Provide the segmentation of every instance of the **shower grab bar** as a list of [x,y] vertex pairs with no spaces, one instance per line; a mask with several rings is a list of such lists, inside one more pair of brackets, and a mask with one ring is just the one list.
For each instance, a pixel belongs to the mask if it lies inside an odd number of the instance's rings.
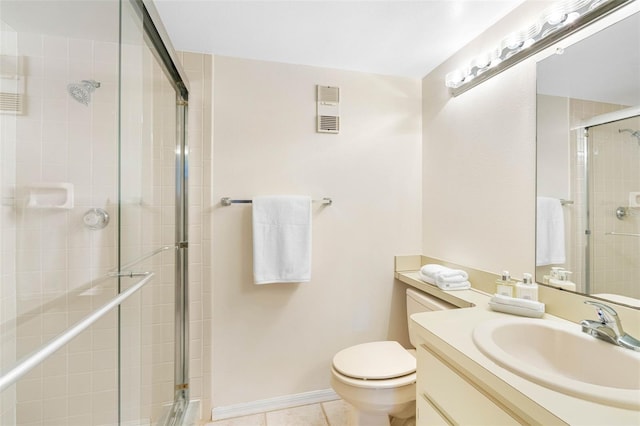
[[[224,206],[230,206],[233,204],[251,204],[253,200],[241,199],[232,199],[229,197],[224,197],[222,198],[221,199],[221,205]],[[328,197],[325,197],[319,200],[312,200],[313,202],[320,203],[326,205],[332,205],[332,198]]]
[[605,232],[605,235],[622,236],[627,236],[640,237],[640,234],[636,233],[627,233],[609,232]]
[[58,336],[53,340],[41,347],[19,363],[0,378],[0,393],[13,384],[20,378],[61,348],[111,310],[122,303],[148,283],[153,278],[154,273],[150,272],[146,272],[141,280],[96,310],[79,321],[74,325]]
[[573,205],[574,203],[574,201],[572,200],[560,199],[560,203],[562,206],[569,205]]

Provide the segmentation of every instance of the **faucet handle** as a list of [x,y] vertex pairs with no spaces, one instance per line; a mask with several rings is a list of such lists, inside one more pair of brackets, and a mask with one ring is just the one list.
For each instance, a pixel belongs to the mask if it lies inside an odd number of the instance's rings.
[[609,306],[603,303],[591,300],[585,300],[584,303],[596,307],[598,316],[603,324],[609,324],[614,323],[617,331],[620,335],[624,334],[619,316],[615,310]]

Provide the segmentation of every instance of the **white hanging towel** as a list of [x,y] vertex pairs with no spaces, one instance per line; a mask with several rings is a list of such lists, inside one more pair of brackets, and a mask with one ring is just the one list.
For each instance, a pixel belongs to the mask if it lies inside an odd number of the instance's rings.
[[536,266],[556,264],[561,264],[565,263],[565,243],[564,220],[564,213],[559,199],[546,197],[537,197],[536,243]]
[[311,278],[311,198],[307,196],[262,196],[253,198],[252,202],[253,226],[253,255],[254,277],[255,284],[286,283],[308,282]]

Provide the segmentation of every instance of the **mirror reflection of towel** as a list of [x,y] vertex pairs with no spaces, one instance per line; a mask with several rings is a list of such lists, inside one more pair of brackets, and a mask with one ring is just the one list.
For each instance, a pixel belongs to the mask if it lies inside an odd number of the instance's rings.
[[537,197],[536,236],[536,266],[556,264],[561,264],[565,263],[565,247],[564,214],[560,200],[556,198],[544,197]]
[[307,196],[266,196],[253,198],[252,203],[254,280],[256,284],[309,282],[311,278],[311,198]]

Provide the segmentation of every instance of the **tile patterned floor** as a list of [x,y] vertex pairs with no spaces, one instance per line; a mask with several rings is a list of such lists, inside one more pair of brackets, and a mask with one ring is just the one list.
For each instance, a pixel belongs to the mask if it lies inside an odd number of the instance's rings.
[[336,400],[317,404],[308,405],[247,416],[215,421],[206,424],[203,426],[316,426],[350,426],[349,417],[349,405],[341,400]]

